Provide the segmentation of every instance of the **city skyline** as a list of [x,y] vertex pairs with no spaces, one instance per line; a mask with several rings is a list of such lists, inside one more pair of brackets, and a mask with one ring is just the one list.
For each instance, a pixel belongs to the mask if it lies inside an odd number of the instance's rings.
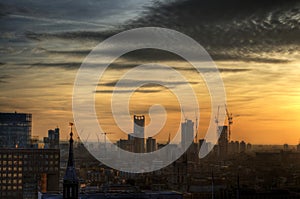
[[[73,86],[77,71],[87,54],[100,42],[112,35],[128,29],[147,26],[156,26],[174,29],[190,36],[202,45],[210,54],[221,72],[227,96],[227,105],[233,116],[231,140],[244,140],[253,144],[281,144],[286,143],[296,145],[300,138],[300,81],[299,26],[300,18],[299,14],[300,6],[297,1],[284,2],[280,1],[260,3],[260,1],[247,1],[245,5],[234,0],[228,1],[228,5],[220,0],[202,3],[193,0],[183,1],[152,1],[146,2],[139,0],[122,1],[116,0],[109,2],[89,0],[86,4],[75,0],[72,4],[65,1],[53,4],[42,1],[20,2],[15,0],[10,2],[0,1],[1,11],[0,21],[2,28],[0,38],[1,47],[0,56],[1,67],[0,84],[0,112],[32,113],[33,133],[41,138],[47,135],[48,130],[58,126],[61,130],[61,139],[66,139],[69,133],[67,122],[73,121],[72,110],[72,96]],[[197,97],[200,105],[199,138],[204,137],[210,117],[217,114],[210,112],[210,97],[205,84],[184,60],[173,55],[147,51],[129,54],[117,60],[108,70],[95,91],[97,113],[100,118],[100,123],[106,126],[107,130],[118,134],[107,136],[116,139],[127,137],[116,127],[109,109],[110,93],[119,77],[134,66],[151,62],[166,64],[172,66],[185,75],[194,89],[198,91]],[[130,103],[130,114],[146,115],[146,126],[150,120],[148,110],[152,104],[160,103],[165,106],[168,116],[165,127],[157,138],[159,140],[167,140],[170,133],[174,136],[182,121],[180,114],[181,110],[174,95],[164,87],[153,85],[144,87],[135,92]],[[195,112],[192,108],[185,111],[188,119],[196,121]],[[180,87],[183,83],[166,79],[169,86]],[[125,90],[130,88],[132,82],[129,81]],[[184,13],[193,13],[193,17],[184,15]],[[176,22],[172,17],[173,12],[176,16]],[[132,128],[132,124],[127,125]]]

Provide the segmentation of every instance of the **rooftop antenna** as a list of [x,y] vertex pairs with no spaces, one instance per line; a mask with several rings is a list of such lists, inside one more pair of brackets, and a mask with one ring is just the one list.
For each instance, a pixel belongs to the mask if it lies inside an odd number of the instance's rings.
[[104,133],[100,133],[104,135],[104,145],[105,143],[104,147],[105,145],[104,151],[105,149],[105,156],[106,158],[107,149],[106,142],[107,136],[105,135],[110,134],[115,134],[111,132],[102,132]]
[[171,143],[170,142],[170,132],[169,134],[167,144]]
[[183,108],[182,107],[182,111],[185,121],[187,121],[189,119],[187,118]]
[[196,109],[195,111],[195,115],[196,119],[195,117],[196,122],[195,126],[196,124],[195,128],[196,127],[195,131],[196,129],[196,135],[195,136],[196,142],[194,143],[198,143],[198,118],[196,113]]
[[217,116],[216,114],[215,118],[215,122],[218,128],[219,120],[219,112],[220,106],[218,106]]

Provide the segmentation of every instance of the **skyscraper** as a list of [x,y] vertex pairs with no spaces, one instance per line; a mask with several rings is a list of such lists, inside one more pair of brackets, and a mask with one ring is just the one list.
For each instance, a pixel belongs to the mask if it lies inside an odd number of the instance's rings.
[[193,120],[186,120],[185,122],[181,123],[181,146],[182,148],[186,148],[193,142],[194,138],[194,122],[191,121]]
[[137,153],[144,153],[145,151],[145,142],[144,135],[145,119],[144,115],[138,116],[139,115],[134,115],[134,134],[133,132],[134,140],[134,152]]
[[51,130],[48,130],[49,148],[51,148],[59,149],[59,128],[55,128],[54,130],[50,129]]
[[156,139],[151,138],[153,137],[148,137],[146,141],[146,143],[147,153],[151,152],[156,151]]
[[219,134],[218,145],[218,156],[222,158],[225,158],[227,156],[228,152],[228,126],[218,126],[218,131],[217,133]]
[[3,148],[25,148],[29,147],[30,143],[31,134],[32,120],[32,114],[20,113],[14,112],[16,113],[0,113],[0,147]]

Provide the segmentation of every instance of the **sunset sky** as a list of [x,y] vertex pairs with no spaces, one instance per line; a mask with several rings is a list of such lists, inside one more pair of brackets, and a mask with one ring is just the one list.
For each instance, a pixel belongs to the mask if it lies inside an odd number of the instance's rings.
[[[57,126],[62,130],[61,138],[66,140],[68,133],[68,122],[73,121],[72,110],[72,98],[73,86],[76,74],[83,60],[96,45],[110,36],[129,29],[148,26],[170,28],[181,32],[193,38],[207,50],[220,70],[226,91],[228,108],[233,115],[232,140],[242,140],[256,144],[298,144],[300,137],[300,3],[296,0],[287,1],[283,0],[268,1],[250,0],[214,0],[210,1],[188,0],[155,0],[150,1],[138,0],[60,0],[48,1],[42,0],[22,1],[12,0],[8,1],[0,0],[0,68],[0,112],[24,112],[33,114],[33,135],[46,136],[48,130]],[[186,61],[176,56],[163,52],[151,51],[131,52],[122,57],[110,66],[95,92],[97,113],[101,123],[107,130],[116,133],[110,137],[117,140],[122,135],[111,118],[110,105],[111,92],[116,82],[126,71],[140,64],[155,63],[170,65],[186,76],[193,88],[199,91],[197,95],[200,105],[200,114],[199,137],[203,137],[206,131],[209,117],[217,113],[210,113],[209,94],[203,81]],[[163,104],[168,114],[168,119],[165,127],[157,138],[161,140],[167,140],[169,132],[173,137],[180,123],[180,109],[174,95],[164,87],[150,86],[137,91],[131,98],[130,109],[131,114],[145,114],[149,123],[149,118],[147,114],[149,107],[153,104]],[[187,110],[186,117],[195,121],[194,110]],[[170,86],[181,87],[181,82],[165,80]],[[214,71],[206,71],[213,75]]]

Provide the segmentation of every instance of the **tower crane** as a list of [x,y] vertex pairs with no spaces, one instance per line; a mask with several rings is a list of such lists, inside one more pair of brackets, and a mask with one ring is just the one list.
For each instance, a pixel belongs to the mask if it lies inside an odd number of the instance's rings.
[[104,145],[105,143],[104,147],[105,145],[104,151],[105,149],[104,153],[106,159],[107,154],[107,150],[106,141],[107,137],[105,136],[108,134],[115,134],[111,132],[104,132],[100,134],[104,135]]
[[219,112],[220,106],[218,106],[217,116],[216,114],[215,118],[215,122],[217,126],[218,129],[219,119]]
[[231,126],[233,123],[233,117],[232,113],[229,112],[226,103],[225,105],[226,112],[228,123],[228,141],[230,141],[231,131]]
[[104,138],[105,148],[106,150],[106,135],[109,134],[115,134],[111,132],[102,132],[104,133],[100,133],[105,136]]
[[195,128],[196,133],[195,137],[196,141],[195,143],[198,143],[198,118],[195,112],[196,117],[195,120],[196,121]]

